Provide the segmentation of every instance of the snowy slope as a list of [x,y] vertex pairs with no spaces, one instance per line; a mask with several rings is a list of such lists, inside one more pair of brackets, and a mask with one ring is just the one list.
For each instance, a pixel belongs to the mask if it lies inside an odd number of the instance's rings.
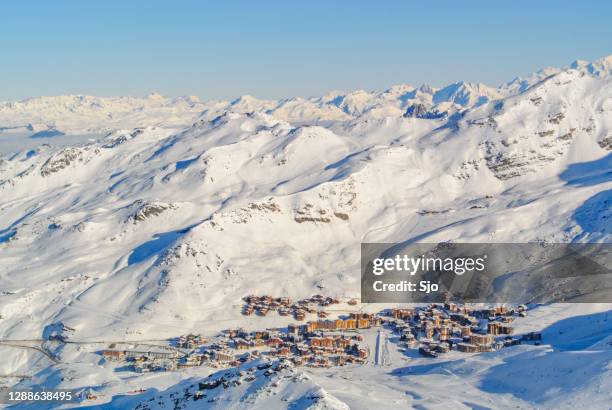
[[[396,86],[380,93],[361,91],[270,102],[246,96],[231,102],[203,102],[190,98],[169,99],[155,95],[144,98],[47,97],[0,105],[0,128],[56,129],[66,133],[103,132],[103,137],[69,146],[54,146],[52,137],[42,138],[47,144],[0,156],[0,338],[5,339],[39,339],[60,323],[73,329],[72,338],[79,341],[163,339],[191,332],[209,334],[235,325],[247,328],[286,325],[289,319],[269,317],[247,322],[240,314],[240,299],[248,293],[286,295],[294,299],[322,292],[339,297],[359,296],[359,243],[367,241],[611,242],[612,185],[612,56],[593,63],[578,62],[565,69],[543,71],[497,88],[461,82],[441,88]],[[607,390],[610,371],[609,331],[587,346],[551,351],[527,347],[420,369],[414,393],[406,393],[403,370],[370,370],[399,407],[425,402],[446,409],[451,401],[459,407],[553,406],[554,387],[559,385],[568,404]],[[57,353],[64,364],[55,366],[33,353],[19,351],[0,364],[0,374],[37,374],[36,384],[106,389],[106,398],[146,385],[162,390],[183,388],[180,375],[159,376],[157,381],[127,380],[97,365],[97,358],[70,345]],[[315,373],[301,389],[281,387],[295,402],[339,408],[379,405],[386,395],[362,397],[369,373],[352,372],[349,393]],[[550,382],[550,396],[500,379],[504,371],[523,383],[530,377],[546,378],[544,368],[551,368],[562,382]],[[547,317],[562,321],[581,314],[605,311],[609,306],[596,306],[593,312],[555,305],[541,308]],[[584,373],[594,375],[575,390],[566,387],[575,382],[557,362],[578,363]],[[420,398],[431,383],[451,385],[432,402]],[[460,403],[451,396],[464,392],[473,401]],[[448,377],[461,373],[466,377],[450,384]],[[485,361],[484,371],[476,369],[477,360]],[[69,381],[59,382],[67,374],[77,375]],[[309,403],[306,397],[324,397]]]

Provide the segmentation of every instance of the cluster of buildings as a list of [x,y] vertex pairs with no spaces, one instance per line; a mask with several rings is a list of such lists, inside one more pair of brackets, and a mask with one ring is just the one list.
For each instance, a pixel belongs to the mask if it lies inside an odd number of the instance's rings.
[[[191,341],[185,341],[184,346],[189,345],[189,351],[184,351],[177,349],[152,349],[144,351],[138,350],[120,350],[112,349],[104,350],[100,353],[106,360],[118,362],[125,362],[129,364],[128,369],[139,373],[143,373],[157,371],[173,371],[183,368],[201,366],[207,364],[213,367],[218,367],[222,365],[238,365],[241,363],[237,358],[235,354],[231,353],[225,344],[220,344],[216,343],[209,346],[196,345],[194,341],[198,340],[198,336]],[[180,337],[188,339],[190,335]],[[201,336],[199,340],[205,340]]]
[[131,370],[140,373],[159,371],[172,371],[177,369],[179,354],[177,351],[164,349],[135,350],[106,350],[102,351],[102,356],[106,359],[112,361],[125,361],[129,363]]
[[167,349],[129,350],[106,350],[101,353],[107,360],[128,362],[132,370],[137,372],[166,371],[205,365],[214,367],[235,366],[262,357],[274,358],[298,366],[326,367],[365,362],[370,354],[363,342],[362,331],[383,325],[393,330],[399,337],[401,347],[417,349],[422,356],[435,357],[453,350],[466,353],[487,352],[529,341],[539,343],[542,335],[534,331],[517,338],[514,334],[514,318],[527,316],[526,307],[521,305],[515,308],[501,306],[489,308],[475,309],[453,303],[433,304],[423,307],[389,309],[379,314],[352,312],[347,316],[329,319],[317,309],[339,302],[335,299],[318,295],[293,303],[286,297],[276,298],[252,295],[244,298],[243,314],[249,315],[256,311],[263,316],[270,310],[276,310],[282,315],[289,311],[300,321],[304,320],[302,314],[319,312],[318,320],[290,324],[285,328],[279,328],[249,331],[241,329],[228,329],[210,340],[196,334],[183,335],[173,340]]
[[250,353],[258,355],[265,355],[270,357],[286,359],[298,366],[324,367],[339,366],[350,363],[363,363],[368,356],[367,349],[360,344],[364,340],[358,333],[348,334],[341,331],[347,329],[345,325],[335,326],[336,321],[321,320],[316,322],[309,322],[303,325],[289,325],[286,330],[276,329],[263,331],[247,332],[240,330],[231,330],[226,333],[231,341],[231,345],[237,351],[263,348]]
[[262,296],[250,295],[243,298],[245,303],[242,310],[243,315],[249,316],[255,313],[262,316],[266,316],[271,311],[277,311],[278,315],[285,316],[292,315],[296,320],[301,321],[305,320],[307,313],[317,313],[319,317],[324,318],[329,314],[323,310],[324,307],[340,303],[337,299],[320,295],[315,295],[309,298],[302,299],[292,304],[288,297],[280,297],[276,298],[266,295]]
[[180,336],[176,342],[176,346],[180,348],[187,349],[192,349],[202,345],[206,343],[206,339],[200,335],[193,334],[184,335]]
[[[101,353],[108,360],[129,362],[131,370],[138,372],[157,371],[166,371],[205,365],[214,367],[233,366],[264,356],[285,360],[299,366],[326,367],[365,362],[368,356],[368,350],[363,344],[363,338],[358,331],[381,325],[383,320],[380,316],[366,313],[351,313],[346,317],[335,319],[321,319],[301,324],[291,324],[284,328],[267,329],[248,332],[242,329],[227,329],[218,336],[208,340],[200,335],[190,334],[181,336],[171,341],[169,350],[149,350],[145,351],[127,350],[106,350]],[[326,306],[338,302],[331,298],[316,295],[295,303],[302,309],[310,308],[313,304]],[[287,298],[274,299],[267,297],[248,297],[246,301],[253,304],[277,303],[281,306],[292,306]]]
[[301,331],[306,334],[313,333],[317,331],[336,331],[351,330],[366,329],[375,326],[380,326],[382,323],[382,318],[378,316],[367,313],[350,313],[348,318],[343,319],[310,321],[303,325],[289,325],[288,328],[289,333],[298,333]]
[[521,305],[516,308],[510,308],[502,306],[480,309],[473,309],[454,303],[432,304],[424,308],[402,309],[392,309],[387,313],[391,317],[389,323],[395,332],[400,335],[400,339],[407,348],[419,348],[419,352],[425,357],[436,357],[440,354],[455,350],[466,353],[487,352],[518,344],[526,340],[540,340],[542,336],[538,333],[532,333],[519,338],[512,336],[514,329],[512,324],[516,317],[523,317],[527,314],[525,306]]

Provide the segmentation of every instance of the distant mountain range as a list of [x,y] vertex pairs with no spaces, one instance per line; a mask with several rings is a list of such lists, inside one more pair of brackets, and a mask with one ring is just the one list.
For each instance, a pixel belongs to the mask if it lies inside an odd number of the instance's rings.
[[[299,98],[290,98],[279,100],[262,100],[246,95],[231,101],[202,101],[197,97],[184,97],[170,98],[154,93],[142,98],[136,97],[98,97],[77,95],[34,98],[18,102],[0,103],[0,130],[30,129],[43,130],[54,128],[66,133],[82,133],[105,132],[118,129],[152,126],[178,127],[191,125],[197,118],[212,119],[228,110],[240,113],[264,112],[279,120],[295,122],[344,121],[360,117],[377,118],[405,116],[428,117],[435,116],[439,118],[481,105],[489,101],[503,99],[520,93],[547,78],[561,73],[564,69],[546,68],[524,78],[517,78],[496,88],[462,81],[440,88],[435,88],[425,85],[418,87],[407,85],[396,85],[382,92],[373,92],[358,90],[346,93],[333,92],[321,97]],[[606,57],[591,63],[580,61],[573,62],[569,67],[599,78],[609,75],[612,58]]]

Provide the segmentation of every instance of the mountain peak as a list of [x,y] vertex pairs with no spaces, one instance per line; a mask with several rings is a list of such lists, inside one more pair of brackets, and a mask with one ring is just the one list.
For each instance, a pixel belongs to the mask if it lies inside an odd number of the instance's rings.
[[157,92],[152,92],[146,96],[147,99],[159,101],[164,99],[166,98],[159,93]]

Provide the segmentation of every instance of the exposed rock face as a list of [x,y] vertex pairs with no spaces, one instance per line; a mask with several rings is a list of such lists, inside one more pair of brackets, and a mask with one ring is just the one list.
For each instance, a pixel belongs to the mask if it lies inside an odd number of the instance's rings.
[[541,139],[537,143],[529,137],[521,136],[514,138],[509,138],[498,141],[489,140],[484,143],[485,151],[483,156],[487,166],[493,173],[495,177],[501,180],[505,180],[535,172],[560,159],[566,154],[576,135],[576,128],[568,129],[536,131],[537,137]]
[[327,223],[331,222],[331,219],[327,217],[303,216],[297,216],[294,218],[295,222],[301,223],[308,222],[315,222]]
[[109,148],[107,149],[113,148],[126,142],[127,142],[128,138],[126,135],[120,135],[109,139],[109,141],[103,145],[103,148]]
[[255,210],[267,212],[280,212],[281,210],[278,204],[270,200],[270,201],[266,202],[256,203],[250,203],[249,205],[250,209]]
[[526,169],[530,162],[530,160],[526,157],[520,154],[504,153],[498,153],[497,155],[493,155],[486,157],[487,166],[499,180],[504,180],[523,175],[527,172],[534,172]]
[[563,119],[565,118],[565,114],[562,112],[560,112],[549,117],[548,121],[552,124],[560,124]]
[[311,222],[327,223],[331,222],[331,218],[328,216],[328,212],[324,209],[320,208],[315,208],[311,203],[307,203],[302,207],[295,211],[294,221],[298,223]]
[[109,149],[114,148],[136,137],[144,132],[144,129],[138,128],[131,132],[121,132],[121,131],[109,134],[105,139],[105,143],[101,147]]
[[340,219],[345,221],[349,220],[349,215],[345,213],[338,212],[334,212],[334,216],[335,216]]
[[609,134],[598,141],[598,145],[602,148],[609,151],[612,151],[612,134]]
[[412,117],[421,118],[427,113],[427,109],[425,105],[423,104],[413,104],[407,109],[404,115],[404,117]]
[[161,214],[165,211],[169,209],[176,209],[176,205],[158,202],[153,203],[149,203],[141,201],[136,201],[134,205],[136,206],[136,210],[128,219],[133,221],[134,224],[144,221],[152,217],[157,216]]
[[58,172],[66,168],[71,165],[75,165],[77,163],[83,163],[89,161],[90,155],[99,153],[99,149],[95,147],[92,151],[88,147],[78,148],[69,147],[62,150],[50,157],[42,166],[40,171],[41,176],[45,177]]
[[447,116],[447,112],[440,112],[437,110],[430,111],[423,103],[417,103],[410,106],[405,112],[404,117],[408,117],[424,119],[439,119],[443,118]]

